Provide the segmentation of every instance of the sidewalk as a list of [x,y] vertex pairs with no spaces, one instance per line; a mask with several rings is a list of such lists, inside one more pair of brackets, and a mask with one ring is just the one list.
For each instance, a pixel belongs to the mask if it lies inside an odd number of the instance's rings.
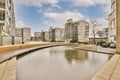
[[100,46],[95,47],[97,48],[97,51],[101,51],[111,53],[116,53],[116,49],[110,48],[104,48]]
[[116,51],[116,49],[108,48],[104,48],[100,46],[92,45],[79,45],[76,47],[74,47],[78,49],[90,51],[103,53],[114,54]]
[[116,54],[107,62],[108,63],[104,65],[102,69],[99,69],[101,70],[97,73],[96,74],[91,80],[120,80],[120,55]]
[[13,58],[4,62],[0,64],[0,80],[16,80],[16,58],[17,57]]

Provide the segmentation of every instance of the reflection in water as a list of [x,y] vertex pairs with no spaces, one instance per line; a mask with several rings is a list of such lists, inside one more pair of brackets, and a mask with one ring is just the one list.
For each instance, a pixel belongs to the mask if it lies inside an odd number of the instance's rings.
[[43,49],[29,54],[24,56],[20,56],[17,61],[17,80],[90,80],[95,73],[112,57],[110,55],[97,53],[84,51],[74,49],[70,47],[66,46],[61,46],[59,47],[55,47]]
[[69,63],[70,62],[71,64],[72,60],[81,61],[86,61],[84,60],[88,59],[88,52],[87,51],[77,50],[66,50],[65,52],[65,56]]

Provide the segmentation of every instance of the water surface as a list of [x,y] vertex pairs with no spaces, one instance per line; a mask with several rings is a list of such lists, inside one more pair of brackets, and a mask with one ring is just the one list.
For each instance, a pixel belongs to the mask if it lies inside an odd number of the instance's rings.
[[107,54],[96,53],[92,52],[77,50],[67,46],[61,46],[57,47],[53,47],[39,50],[34,52],[27,55],[22,56],[18,58],[17,63],[17,80],[90,80],[101,67],[111,58],[111,56]]

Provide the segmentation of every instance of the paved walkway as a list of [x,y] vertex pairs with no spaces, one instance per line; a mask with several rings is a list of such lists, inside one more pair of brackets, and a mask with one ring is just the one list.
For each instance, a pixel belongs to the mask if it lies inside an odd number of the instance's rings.
[[112,48],[104,48],[100,46],[97,46],[96,49],[97,51],[101,51],[111,53],[116,53],[116,49]]
[[0,64],[0,80],[16,80],[16,58],[17,57],[13,58],[4,62]]
[[108,48],[104,48],[100,46],[92,45],[80,45],[76,47],[78,49],[91,51],[103,53],[107,53],[110,54],[108,53],[113,54],[116,52],[116,49]]
[[120,55],[117,54],[113,56],[111,60],[109,60],[107,64],[104,66],[103,67],[91,80],[120,80]]

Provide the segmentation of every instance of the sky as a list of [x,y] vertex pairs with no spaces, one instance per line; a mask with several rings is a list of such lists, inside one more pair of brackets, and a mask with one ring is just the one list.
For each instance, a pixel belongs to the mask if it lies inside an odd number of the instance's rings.
[[106,20],[110,11],[110,1],[112,0],[14,0],[15,2],[15,8],[16,26],[19,27],[30,27],[32,30],[32,32],[44,30],[48,30],[50,26],[51,27],[63,27],[67,20],[68,19],[72,18],[74,21],[81,20],[91,21],[92,20],[98,20],[96,21],[104,26],[107,26],[107,20]]

